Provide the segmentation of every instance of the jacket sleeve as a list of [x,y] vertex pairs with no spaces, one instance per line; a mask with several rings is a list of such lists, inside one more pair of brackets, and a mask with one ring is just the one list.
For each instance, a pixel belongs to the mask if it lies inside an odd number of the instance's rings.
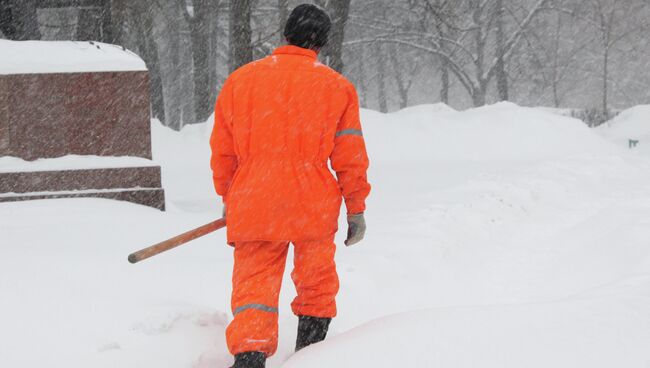
[[210,144],[212,152],[210,165],[213,173],[213,180],[215,189],[218,195],[222,196],[224,201],[238,165],[238,161],[234,146],[234,141],[232,131],[233,120],[232,103],[232,87],[230,81],[226,81],[217,99],[215,108],[214,125],[210,140]]
[[367,180],[367,171],[369,164],[359,116],[359,103],[355,88],[350,84],[347,89],[348,103],[342,116],[339,120],[335,137],[334,148],[330,157],[332,169],[336,172],[340,189],[344,198],[348,214],[357,214],[365,211],[365,201],[370,191],[370,186]]

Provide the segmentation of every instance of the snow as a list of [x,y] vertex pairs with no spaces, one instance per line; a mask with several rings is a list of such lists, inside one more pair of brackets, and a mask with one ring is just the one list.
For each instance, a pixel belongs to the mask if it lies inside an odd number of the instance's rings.
[[4,193],[0,193],[0,198],[19,197],[34,197],[48,195],[57,195],[61,196],[68,195],[82,195],[86,194],[109,193],[118,193],[126,191],[131,191],[129,192],[138,191],[151,191],[156,189],[148,188],[137,187],[133,188],[122,188],[100,189],[74,190],[50,191],[41,191],[21,193],[12,192]]
[[13,41],[0,39],[0,75],[23,74],[68,73],[95,72],[122,71],[147,71],[144,61],[134,53],[119,46],[96,42],[66,41]]
[[650,155],[650,105],[639,105],[622,112],[616,117],[610,121],[598,127],[597,130],[603,137],[628,148],[629,140],[638,140],[639,142],[635,150],[643,154]]
[[[599,323],[595,318],[601,319],[609,313],[628,310],[620,305],[630,300],[620,298],[612,300],[574,298],[569,300],[538,304],[522,304],[444,308],[400,314],[373,321],[299,353],[282,367],[310,367],[474,367],[644,367],[647,360],[637,358],[634,353],[646,350],[649,334],[637,326],[641,310],[635,310],[636,314],[622,314],[615,323]],[[349,357],[350,364],[340,357]],[[650,323],[642,323],[645,328],[650,327]],[[632,334],[624,332],[631,330]]]
[[[422,161],[484,161],[507,160],[518,161],[547,159],[579,155],[590,155],[594,152],[614,153],[617,148],[604,142],[597,136],[589,132],[589,128],[578,120],[531,108],[523,108],[510,103],[503,103],[460,112],[449,109],[435,109],[433,105],[428,108],[412,108],[386,115],[371,111],[365,112],[366,119],[382,122],[378,125],[364,128],[368,137],[368,145],[373,146],[374,159],[378,158],[383,162]],[[399,150],[384,148],[398,146]]]
[[106,156],[84,155],[67,155],[56,158],[45,158],[32,161],[27,161],[17,157],[7,156],[0,157],[0,173],[17,172],[26,172],[47,171],[70,170],[100,169],[111,168],[142,167],[157,166],[155,162],[144,158],[128,156]]
[[[266,367],[497,367],[647,367],[650,362],[650,167],[650,158],[606,140],[577,120],[505,103],[464,111],[424,105],[389,114],[361,111],[371,162],[370,178],[373,188],[367,210],[368,233],[363,243],[347,248],[342,245],[344,230],[337,235],[337,263],[340,275],[339,314],[326,341],[292,354],[297,321],[288,308],[294,292],[287,272],[280,300],[280,347]],[[163,212],[128,203],[98,199],[64,199],[0,204],[0,366],[107,367],[227,367],[232,361],[225,348],[224,329],[231,317],[229,305],[232,249],[225,244],[225,232],[217,232],[135,266],[125,260],[129,253],[219,217],[222,205],[212,190],[208,142],[210,123],[188,126],[179,133],[152,122],[154,159],[162,165],[168,212]]]

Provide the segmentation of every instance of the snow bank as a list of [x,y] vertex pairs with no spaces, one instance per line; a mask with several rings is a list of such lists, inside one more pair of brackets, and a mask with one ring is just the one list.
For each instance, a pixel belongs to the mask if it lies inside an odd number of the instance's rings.
[[[613,301],[596,298],[574,298],[566,301],[524,305],[503,305],[456,308],[441,308],[402,314],[376,320],[301,351],[284,364],[282,368],[351,368],[364,367],[383,368],[406,367],[442,367],[465,368],[487,367],[502,368],[556,368],[584,367],[596,368],[627,367],[646,367],[648,357],[632,354],[647,349],[648,335],[641,328],[650,329],[650,319],[640,320],[629,314],[621,303],[634,302],[623,297]],[[607,315],[615,315],[606,323],[598,323]]]
[[390,114],[383,114],[366,110],[362,111],[364,133],[373,158],[392,162],[432,160],[465,160],[469,161],[508,160],[522,161],[594,154],[605,154],[612,153],[614,147],[597,136],[581,121],[532,108],[524,108],[511,103],[498,104],[457,112],[450,108],[417,107]]
[[18,41],[0,40],[0,75],[19,74],[64,73],[97,72],[120,71],[142,71],[147,70],[145,63],[141,58],[132,52],[115,45],[93,42],[59,41]]
[[628,147],[629,140],[638,140],[639,143],[635,150],[650,154],[650,105],[641,105],[629,109],[622,112],[616,117],[610,121],[596,128],[596,131],[604,137],[622,146]]
[[[579,121],[510,104],[499,104],[461,112],[439,106],[418,106],[387,115],[363,109],[362,118],[371,161],[370,180],[373,186],[366,213],[368,229],[363,243],[350,248],[341,245],[347,227],[342,216],[338,237],[337,265],[341,282],[337,315],[326,341],[293,355],[297,321],[288,307],[295,294],[287,271],[279,299],[280,342],[277,354],[269,360],[267,367],[479,367],[483,368],[558,367],[618,367],[645,368],[650,360],[650,190],[650,159],[633,155],[596,135]],[[217,232],[135,266],[126,263],[128,253],[220,217],[222,205],[212,189],[208,141],[212,123],[187,126],[179,133],[152,122],[153,156],[161,164],[169,211],[163,212],[137,205],[98,199],[69,199],[0,204],[0,347],[0,366],[33,368],[46,364],[57,367],[131,368],[226,367],[233,363],[224,343],[224,329],[230,319],[231,248],[225,245],[225,232]]]
[[32,161],[27,161],[17,157],[5,156],[0,157],[0,173],[15,172],[55,171],[60,170],[73,170],[96,169],[130,167],[145,167],[157,165],[153,161],[143,158],[138,157],[122,156],[117,157],[113,156],[77,155],[67,155],[56,158],[45,158]]

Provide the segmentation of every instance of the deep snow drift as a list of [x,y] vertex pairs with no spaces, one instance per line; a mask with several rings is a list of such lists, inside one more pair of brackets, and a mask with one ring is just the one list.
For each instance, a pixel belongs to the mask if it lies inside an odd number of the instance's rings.
[[[327,341],[292,355],[297,321],[288,308],[294,291],[287,273],[280,303],[280,348],[267,366],[272,367],[578,367],[647,367],[650,362],[650,183],[650,159],[606,139],[576,120],[506,103],[459,112],[442,105],[417,106],[392,114],[361,112],[371,163],[370,179],[373,187],[367,210],[368,232],[364,242],[351,248],[339,247],[337,262],[341,280],[338,316]],[[226,367],[232,362],[224,346],[224,329],[229,319],[231,252],[220,232],[135,266],[126,263],[127,253],[218,217],[222,207],[213,192],[208,164],[210,124],[188,126],[179,134],[157,124],[153,125],[154,159],[162,165],[169,211],[165,213],[131,204],[95,199],[55,200],[0,204],[0,366],[15,367],[199,367]],[[342,245],[343,230],[336,241]]]

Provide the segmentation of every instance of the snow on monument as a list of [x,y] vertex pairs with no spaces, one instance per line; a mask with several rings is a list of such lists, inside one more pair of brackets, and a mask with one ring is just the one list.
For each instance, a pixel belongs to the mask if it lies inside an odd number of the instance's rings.
[[0,40],[0,153],[0,202],[36,199],[77,197],[97,197],[129,201],[164,210],[164,192],[161,185],[160,167],[151,160],[150,106],[148,72],[144,62],[136,55],[117,46],[91,42],[61,42],[26,41],[22,42]]

